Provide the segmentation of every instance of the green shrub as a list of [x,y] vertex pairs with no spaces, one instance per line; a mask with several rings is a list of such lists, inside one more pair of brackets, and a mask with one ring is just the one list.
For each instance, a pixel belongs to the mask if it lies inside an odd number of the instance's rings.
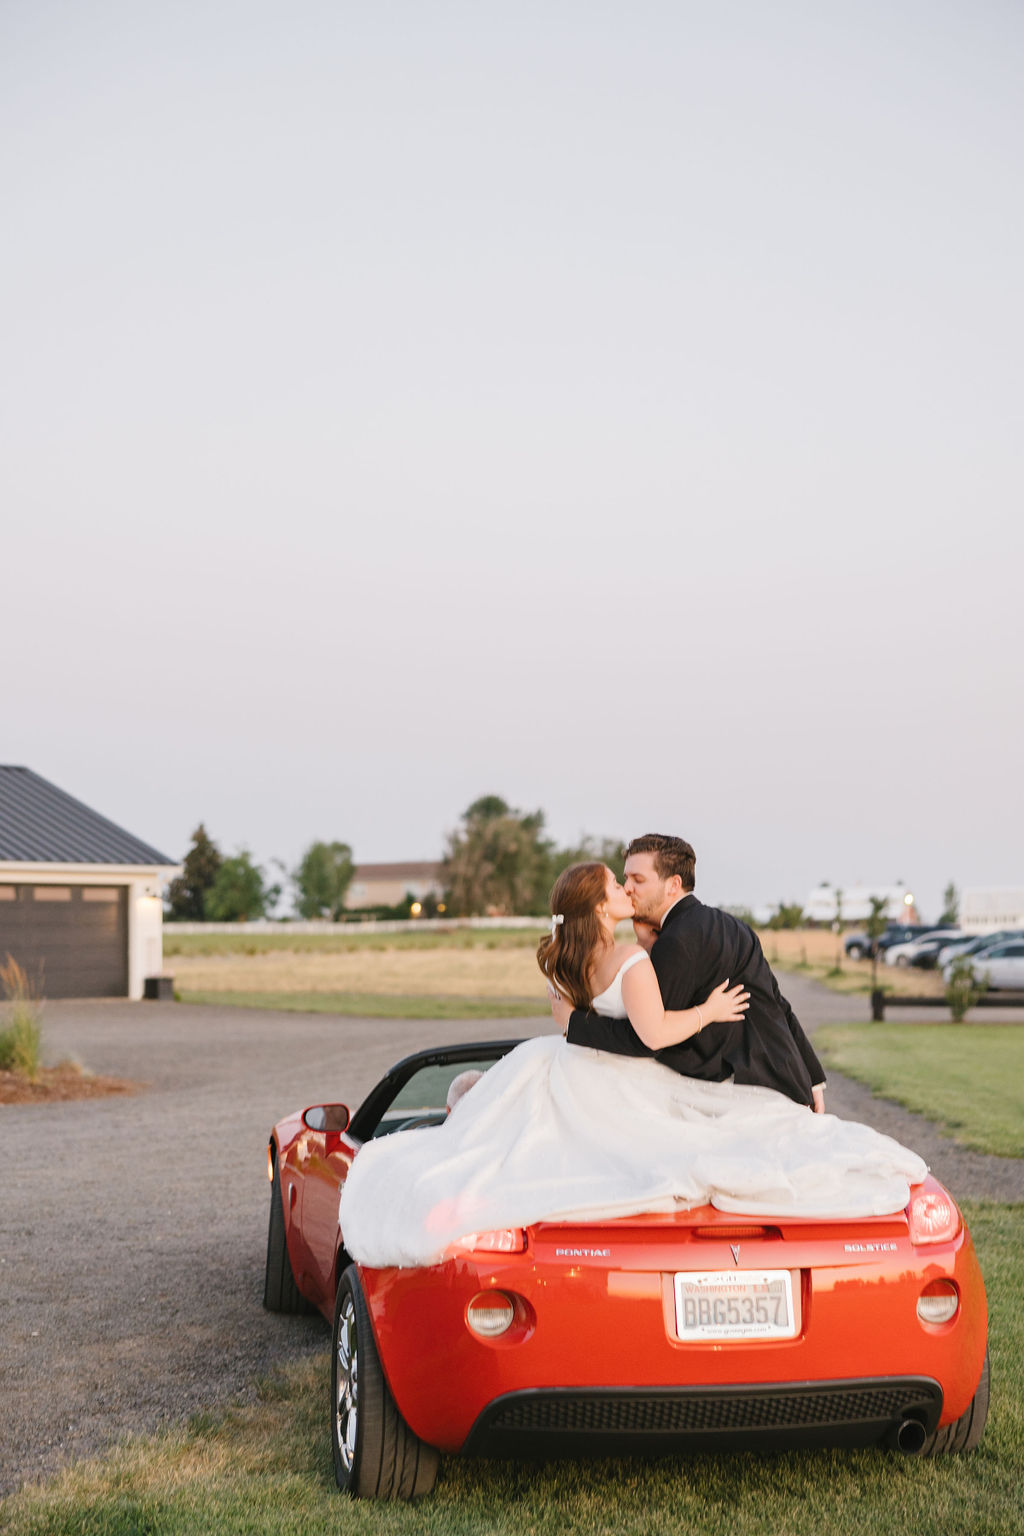
[[979,981],[969,957],[961,956],[953,961],[946,987],[945,996],[954,1022],[962,1022],[967,1012],[974,1006],[985,989],[984,981]]
[[41,1030],[33,1013],[16,1005],[10,1025],[0,1031],[0,1070],[11,1071],[33,1081],[38,1074],[41,1039]]
[[8,1018],[0,1032],[0,1070],[11,1071],[30,1080],[37,1078],[40,1065],[41,1031],[39,1021],[39,989],[35,987],[22,966],[9,953],[6,962],[0,966],[0,987],[9,1004]]

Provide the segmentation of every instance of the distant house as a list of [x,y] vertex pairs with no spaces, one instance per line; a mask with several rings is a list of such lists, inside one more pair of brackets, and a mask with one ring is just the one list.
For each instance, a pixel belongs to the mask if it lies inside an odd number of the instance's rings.
[[1024,928],[1024,887],[967,888],[963,893],[960,905],[960,923],[965,932],[976,934],[992,932],[1002,929]]
[[164,855],[25,767],[0,766],[0,963],[10,955],[22,965],[48,998],[143,996],[145,977],[158,975],[162,967],[162,885],[181,868]]
[[441,866],[439,862],[359,864],[347,891],[345,905],[348,910],[383,906],[392,907],[399,905],[409,893],[420,902],[429,896],[438,897],[443,893],[440,882]]

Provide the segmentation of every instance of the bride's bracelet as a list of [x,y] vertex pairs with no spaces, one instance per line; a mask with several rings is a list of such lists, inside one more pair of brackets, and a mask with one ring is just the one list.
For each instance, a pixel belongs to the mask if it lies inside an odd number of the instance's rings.
[[703,1020],[701,1010],[699,1006],[694,1007],[698,1017],[697,1033],[699,1034],[703,1027]]

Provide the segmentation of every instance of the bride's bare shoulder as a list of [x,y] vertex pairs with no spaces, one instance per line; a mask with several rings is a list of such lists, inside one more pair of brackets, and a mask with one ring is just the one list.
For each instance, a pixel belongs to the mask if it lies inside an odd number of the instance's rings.
[[629,960],[633,954],[641,950],[641,946],[634,944],[617,944],[607,948],[600,956],[590,973],[590,988],[593,996],[598,996],[612,985],[622,968]]

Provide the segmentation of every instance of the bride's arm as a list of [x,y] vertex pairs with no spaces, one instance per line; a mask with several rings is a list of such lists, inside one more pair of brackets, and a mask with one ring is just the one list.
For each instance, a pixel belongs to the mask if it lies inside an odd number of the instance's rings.
[[622,995],[630,1023],[637,1036],[653,1051],[682,1042],[700,1031],[707,1024],[740,1020],[749,1005],[749,995],[740,984],[730,990],[728,980],[719,985],[700,1006],[682,1010],[665,1011],[654,967],[642,963],[632,966],[622,979]]

